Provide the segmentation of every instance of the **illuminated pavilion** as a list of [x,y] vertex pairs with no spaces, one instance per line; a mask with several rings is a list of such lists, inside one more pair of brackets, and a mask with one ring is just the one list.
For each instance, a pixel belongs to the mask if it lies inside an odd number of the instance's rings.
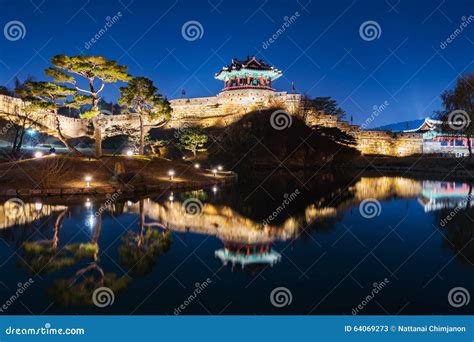
[[257,60],[255,56],[247,57],[246,61],[240,61],[236,59],[233,59],[230,65],[222,68],[219,72],[215,74],[215,78],[224,82],[224,86],[223,91],[226,91],[238,89],[259,89],[274,90],[272,87],[272,82],[282,76],[282,72],[274,67],[267,64],[262,60]]
[[215,251],[215,256],[218,258],[226,265],[230,262],[233,267],[237,264],[241,264],[242,270],[246,265],[257,264],[261,264],[273,266],[281,260],[281,254],[272,250],[271,243],[250,244],[233,242],[224,242],[224,248]]

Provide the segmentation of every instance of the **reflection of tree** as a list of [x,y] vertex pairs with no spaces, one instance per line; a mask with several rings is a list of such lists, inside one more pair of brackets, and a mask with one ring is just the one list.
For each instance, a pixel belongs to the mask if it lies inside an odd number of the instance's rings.
[[[465,200],[466,202],[464,209],[458,206],[454,209],[444,209],[439,212],[439,220],[445,222],[442,231],[445,236],[443,243],[444,247],[454,250],[462,263],[470,266],[474,266],[474,227],[473,223],[474,215],[474,209],[471,205],[472,191],[472,184],[470,184],[468,195]],[[450,220],[446,219],[451,216]]]
[[119,277],[114,273],[105,273],[99,263],[100,261],[99,257],[100,249],[98,242],[101,229],[101,215],[97,215],[95,222],[94,232],[90,243],[73,244],[62,249],[72,249],[74,252],[75,260],[85,259],[89,258],[92,261],[75,272],[74,276],[69,279],[61,279],[55,280],[53,287],[47,290],[48,295],[54,298],[55,302],[60,305],[65,307],[82,305],[93,305],[92,299],[94,290],[100,287],[108,287],[116,294],[125,289],[130,280],[127,276]]
[[162,232],[151,227],[159,224],[153,223],[145,224],[145,214],[143,208],[143,200],[140,200],[139,205],[140,213],[140,217],[139,221],[140,229],[138,234],[130,230],[122,239],[122,244],[119,248],[118,251],[121,263],[133,273],[139,275],[143,275],[149,273],[155,264],[157,257],[167,251],[172,243],[171,238],[171,231]]
[[81,248],[78,244],[68,245],[58,251],[59,235],[59,231],[62,225],[62,221],[67,213],[69,209],[67,208],[57,216],[54,226],[52,240],[47,240],[31,241],[23,243],[22,248],[24,255],[23,259],[19,264],[28,268],[34,273],[51,273],[60,269],[74,265],[80,258],[82,253]]

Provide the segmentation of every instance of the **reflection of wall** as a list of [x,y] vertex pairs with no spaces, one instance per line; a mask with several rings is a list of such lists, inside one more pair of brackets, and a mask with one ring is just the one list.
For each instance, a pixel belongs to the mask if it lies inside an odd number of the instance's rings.
[[11,202],[7,201],[6,203],[0,204],[0,229],[5,229],[17,225],[26,225],[44,217],[47,217],[58,211],[64,210],[67,207],[59,205],[54,206],[50,205],[44,205],[40,203],[25,203],[22,205],[18,205],[19,202]]
[[354,186],[354,193],[355,201],[357,202],[367,198],[374,198],[380,200],[389,199],[395,197],[409,198],[418,197],[422,192],[422,185],[420,181],[418,181],[401,177],[378,177],[370,178],[362,177]]

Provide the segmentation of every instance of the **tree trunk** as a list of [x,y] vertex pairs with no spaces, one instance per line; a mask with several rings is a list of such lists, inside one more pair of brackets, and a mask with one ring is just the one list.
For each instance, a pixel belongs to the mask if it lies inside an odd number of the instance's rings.
[[71,145],[68,141],[63,135],[61,130],[59,116],[57,113],[57,111],[54,112],[55,117],[56,131],[57,131],[59,140],[63,143],[74,156],[82,156],[82,152],[81,154],[75,147]]
[[15,136],[12,147],[12,151],[10,152],[14,153],[16,149],[17,142],[19,134],[19,128],[17,127],[15,127]]
[[95,116],[93,120],[94,131],[95,147],[95,155],[98,159],[99,158],[102,156],[102,137],[100,125],[98,121],[98,116]]
[[139,153],[140,155],[144,155],[144,139],[145,135],[144,130],[143,118],[141,114],[139,115],[140,123],[140,142]]
[[21,133],[19,137],[17,146],[16,147],[16,151],[18,151],[18,153],[21,149],[24,136],[25,129],[23,127],[21,130]]

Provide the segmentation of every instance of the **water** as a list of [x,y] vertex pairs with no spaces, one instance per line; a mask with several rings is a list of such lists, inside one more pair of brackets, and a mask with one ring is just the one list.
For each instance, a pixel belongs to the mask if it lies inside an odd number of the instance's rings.
[[[405,177],[380,177],[326,174],[279,173],[244,177],[235,186],[179,193],[166,192],[145,198],[124,198],[117,194],[108,199],[80,198],[20,201],[10,199],[0,210],[1,265],[0,310],[4,314],[326,314],[472,314],[472,303],[456,308],[449,304],[448,293],[452,288],[461,287],[472,293],[474,282],[473,210],[469,196],[470,188],[466,183],[410,179]],[[94,296],[94,290],[106,287],[102,295]]]

